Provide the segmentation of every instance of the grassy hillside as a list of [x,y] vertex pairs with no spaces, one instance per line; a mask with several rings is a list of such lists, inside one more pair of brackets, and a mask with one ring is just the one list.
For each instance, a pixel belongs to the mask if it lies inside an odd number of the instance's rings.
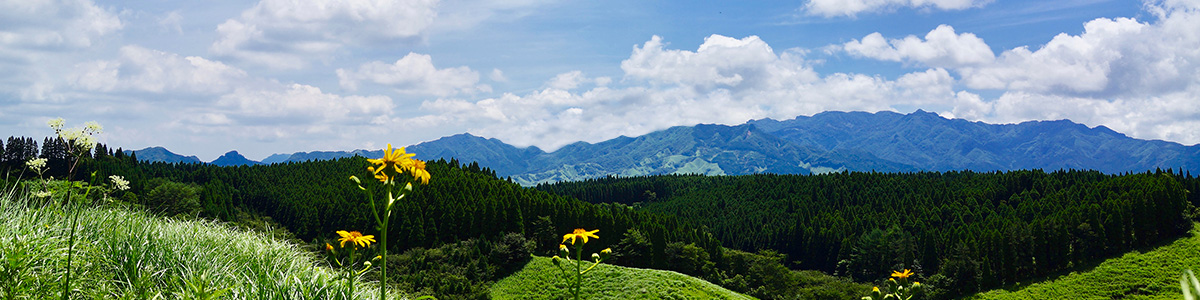
[[1195,224],[1188,235],[1168,244],[1160,246],[1144,252],[1132,251],[1120,257],[1109,259],[1086,271],[1075,272],[1049,280],[1009,290],[995,290],[975,295],[968,299],[1163,299],[1182,299],[1179,282],[1180,277],[1185,269],[1200,271],[1200,227]]
[[[601,264],[584,276],[584,287],[581,297],[588,299],[755,299],[728,290],[711,283],[675,272],[649,269],[629,268],[605,264]],[[566,282],[562,277],[562,273],[546,257],[534,257],[522,270],[499,281],[492,287],[490,295],[493,299],[564,299],[567,294]]]
[[[272,239],[264,234],[239,231],[211,221],[183,221],[159,218],[147,214],[105,204],[95,207],[80,207],[71,276],[72,299],[193,299],[195,290],[211,292],[226,289],[225,299],[374,299],[365,284],[360,284],[353,298],[335,271],[326,267],[319,257],[290,243]],[[27,198],[0,194],[0,299],[56,299],[63,291],[70,219],[68,211],[58,204],[31,204]]]

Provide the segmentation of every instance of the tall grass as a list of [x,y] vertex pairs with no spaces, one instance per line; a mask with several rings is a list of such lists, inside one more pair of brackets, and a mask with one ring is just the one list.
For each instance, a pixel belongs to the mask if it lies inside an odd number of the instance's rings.
[[[377,299],[378,294],[363,291],[350,295],[344,282],[314,253],[301,250],[297,245],[274,239],[261,233],[239,231],[213,221],[166,219],[106,204],[95,206],[80,205],[72,266],[71,299],[202,299],[209,293],[217,299]],[[30,198],[19,191],[0,194],[0,299],[48,299],[63,289],[69,228],[68,209],[55,201],[40,201]]]

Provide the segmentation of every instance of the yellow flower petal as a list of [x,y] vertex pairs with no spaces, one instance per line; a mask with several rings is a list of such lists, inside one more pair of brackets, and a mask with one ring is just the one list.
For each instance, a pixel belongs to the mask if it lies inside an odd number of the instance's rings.
[[569,239],[571,240],[572,244],[574,244],[576,238],[582,238],[585,245],[589,241],[589,237],[599,239],[599,237],[595,234],[599,231],[598,229],[590,231],[580,228],[579,229],[575,229],[573,233],[566,234],[563,238],[563,242]]

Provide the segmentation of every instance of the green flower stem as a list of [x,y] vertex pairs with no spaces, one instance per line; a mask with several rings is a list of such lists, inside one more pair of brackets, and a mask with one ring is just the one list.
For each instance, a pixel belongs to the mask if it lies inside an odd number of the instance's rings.
[[[75,234],[78,217],[78,213],[76,208],[76,204],[72,203],[71,196],[72,188],[70,182],[74,169],[82,158],[80,153],[68,171],[66,197],[64,206],[70,209],[71,220],[70,225],[65,279],[62,297],[63,300],[69,300],[71,283],[71,267],[73,255],[73,249],[75,238]],[[91,186],[85,188],[84,200],[90,195]],[[92,176],[93,182],[95,173],[93,171]]]
[[583,271],[581,270],[582,262],[582,255],[583,243],[575,243],[577,248],[576,255],[576,265],[577,269],[576,274],[576,283],[574,287],[574,299],[576,300],[580,299],[580,291],[582,288],[582,279]]
[[[390,215],[392,204],[395,200],[391,188],[388,188],[388,202],[385,208],[384,216],[380,222],[377,216],[377,221],[380,226],[380,236],[381,234],[380,244],[381,248],[380,277],[379,299],[381,300],[386,299],[387,271],[386,265],[387,261],[387,252],[388,248],[387,243],[388,224],[390,219]],[[374,201],[372,201],[372,205],[374,205]]]

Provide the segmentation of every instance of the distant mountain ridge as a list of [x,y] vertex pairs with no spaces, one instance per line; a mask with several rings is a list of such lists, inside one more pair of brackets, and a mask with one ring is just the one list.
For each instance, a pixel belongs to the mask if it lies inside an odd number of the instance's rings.
[[235,150],[226,153],[215,160],[209,163],[210,164],[218,166],[234,166],[253,165],[257,165],[261,164],[260,162],[247,159]]
[[127,155],[135,153],[140,161],[175,163],[203,163],[197,156],[183,156],[172,152],[163,147],[159,146],[160,147],[150,147],[139,150],[123,150],[122,152]]
[[[1001,125],[944,118],[936,114],[919,110],[909,114],[889,112],[827,112],[780,121],[770,119],[754,120],[735,126],[703,124],[692,126],[678,126],[636,137],[623,136],[597,143],[577,142],[548,153],[536,147],[519,148],[493,138],[485,138],[463,133],[406,147],[424,160],[455,159],[461,162],[476,162],[524,185],[561,181],[572,181],[611,175],[624,176],[682,173],[717,175],[737,175],[761,173],[809,174],[847,170],[894,172],[970,170],[979,171],[998,171],[1020,169],[1092,169],[1108,173],[1137,172],[1159,168],[1179,168],[1200,173],[1200,145],[1186,146],[1173,142],[1135,139],[1101,126],[1093,128],[1066,120],[1027,122]],[[221,165],[248,165],[334,159],[353,156],[380,157],[383,150],[355,150],[351,151],[320,151],[273,155],[259,163],[246,159],[233,151],[212,163]],[[158,146],[165,160],[180,157]],[[158,156],[145,157],[142,151],[136,151],[139,159],[158,161]]]

